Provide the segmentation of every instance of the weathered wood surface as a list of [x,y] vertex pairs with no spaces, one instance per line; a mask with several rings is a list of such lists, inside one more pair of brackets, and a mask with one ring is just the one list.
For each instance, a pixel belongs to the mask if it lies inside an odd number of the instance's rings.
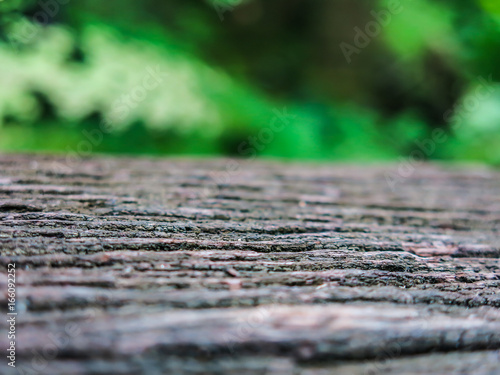
[[[391,189],[386,180],[387,173],[397,173],[397,166],[306,165],[218,160],[207,161],[100,158],[74,161],[68,169],[63,158],[0,155],[0,237],[2,273],[9,262],[17,265],[18,316],[16,373],[35,374],[385,374],[500,374],[500,318],[500,172],[484,168],[465,168],[422,165]],[[6,307],[6,277],[2,277],[2,309]],[[7,336],[2,333],[0,340],[2,352],[7,346]],[[4,333],[7,325],[3,318],[0,325]],[[2,371],[9,372],[2,359]]]

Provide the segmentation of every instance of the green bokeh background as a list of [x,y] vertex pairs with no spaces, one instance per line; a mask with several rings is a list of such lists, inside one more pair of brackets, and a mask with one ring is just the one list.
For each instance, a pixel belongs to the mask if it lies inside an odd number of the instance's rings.
[[[371,1],[357,0],[175,0],[111,1],[84,0],[4,0],[0,2],[0,152],[61,152],[86,156],[91,153],[260,157],[275,157],[297,159],[370,161],[397,160],[419,150],[428,159],[477,161],[500,166],[500,6],[498,1],[404,0]],[[437,128],[445,131],[439,142],[433,138]],[[426,150],[418,145],[434,142],[435,147]],[[343,50],[354,52],[346,58]]]

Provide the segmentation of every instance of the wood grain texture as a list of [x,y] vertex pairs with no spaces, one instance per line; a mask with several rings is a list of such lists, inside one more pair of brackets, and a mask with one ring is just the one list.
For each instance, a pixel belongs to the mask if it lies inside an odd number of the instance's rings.
[[[6,312],[6,264],[16,263],[18,303],[16,374],[288,374],[307,375],[340,374],[500,374],[500,171],[485,168],[421,165],[391,188],[386,177],[397,175],[399,166],[320,165],[246,161],[109,158],[73,160],[48,156],[0,155],[0,225],[2,309]],[[6,334],[0,336],[2,352],[8,347]],[[8,328],[5,318],[0,321],[2,332]]]

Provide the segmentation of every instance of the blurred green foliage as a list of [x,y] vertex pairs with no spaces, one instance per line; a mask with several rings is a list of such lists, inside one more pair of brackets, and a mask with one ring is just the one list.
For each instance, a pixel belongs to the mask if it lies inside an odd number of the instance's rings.
[[[255,156],[309,159],[393,160],[410,154],[439,127],[446,132],[446,141],[424,156],[432,159],[471,160],[500,165],[500,2],[493,0],[460,2],[449,0],[384,0],[369,2],[361,0],[274,0],[171,0],[117,1],[77,0],[4,0],[0,2],[0,151],[27,151],[76,152],[84,156],[91,152]],[[352,53],[347,57],[341,45],[348,46]],[[287,113],[284,122],[277,113]],[[279,119],[284,127],[273,127]]]

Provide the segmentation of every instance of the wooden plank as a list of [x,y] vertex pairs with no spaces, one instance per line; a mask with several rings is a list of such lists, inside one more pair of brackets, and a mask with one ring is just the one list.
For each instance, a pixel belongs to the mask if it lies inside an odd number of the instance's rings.
[[[214,160],[99,158],[69,161],[61,157],[20,155],[0,155],[0,226],[2,307],[7,314],[7,264],[16,264],[17,285],[16,370],[4,366],[5,373],[34,374],[290,374],[464,373],[500,374],[499,356],[500,340],[500,171],[481,167],[419,165],[410,175],[398,175],[398,165],[367,166]],[[0,348],[8,351],[7,320],[1,320]],[[397,185],[389,184],[396,175]]]

